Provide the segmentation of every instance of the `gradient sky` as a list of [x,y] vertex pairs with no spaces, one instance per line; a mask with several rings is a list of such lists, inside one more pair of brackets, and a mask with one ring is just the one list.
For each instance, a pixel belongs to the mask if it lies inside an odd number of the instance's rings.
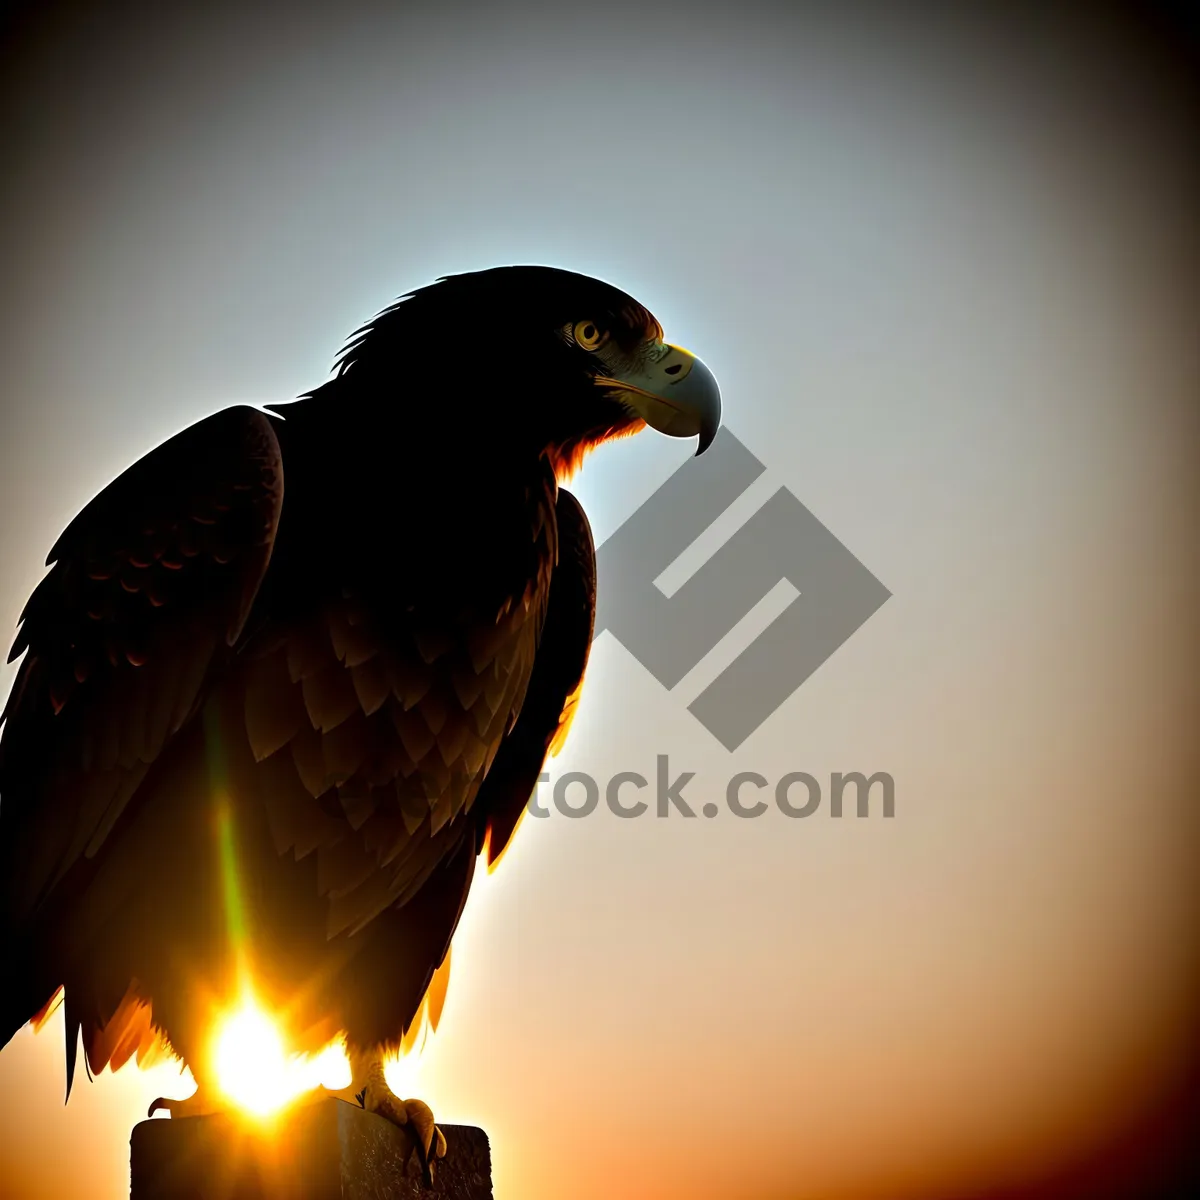
[[[613,6],[298,8],[285,20],[218,8],[193,17],[118,7],[14,31],[3,70],[5,170],[0,185],[0,324],[6,350],[0,434],[0,631],[13,628],[52,541],[82,504],[140,454],[217,407],[285,400],[322,381],[344,336],[399,293],[447,273],[508,262],[546,262],[605,277],[640,298],[722,381],[728,424],[769,469],[758,498],[786,484],[893,593],[892,599],[733,755],[687,713],[687,683],[670,695],[607,633],[596,643],[581,711],[556,771],[653,773],[657,753],[695,774],[688,799],[720,801],[734,771],[888,771],[896,780],[895,819],[763,818],[527,820],[499,872],[477,884],[457,936],[445,1021],[422,1055],[417,1089],[443,1118],[488,1128],[501,1200],[635,1196],[873,1197],[948,1195],[1029,1176],[1100,1141],[1172,1076],[1195,1011],[1197,453],[1197,180],[1178,65],[1142,27],[1079,18],[871,19],[740,4],[730,9]],[[61,1025],[36,1038],[26,1029],[0,1055],[0,1171],[6,1198],[117,1197],[127,1188],[127,1134],[150,1098],[172,1087],[169,1068],[84,1082],[63,1109]],[[574,485],[602,541],[666,478],[688,450],[649,432],[598,452]]]

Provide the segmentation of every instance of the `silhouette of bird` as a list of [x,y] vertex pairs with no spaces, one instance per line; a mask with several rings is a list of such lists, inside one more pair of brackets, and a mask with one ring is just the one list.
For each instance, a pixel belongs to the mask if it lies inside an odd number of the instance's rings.
[[557,268],[513,266],[451,276],[406,295],[353,335],[326,384],[288,404],[228,408],[184,430],[135,463],[89,503],[61,534],[23,614],[10,661],[24,653],[0,734],[0,935],[6,979],[0,1009],[0,1044],[62,997],[69,1095],[80,1032],[90,1073],[117,1066],[162,1038],[190,1066],[199,1088],[189,1100],[155,1102],[177,1116],[221,1108],[210,1042],[214,1016],[247,978],[296,1051],[314,1050],[343,1033],[354,1077],[348,1093],[408,1129],[427,1179],[445,1143],[426,1105],[393,1096],[383,1077],[383,1059],[410,1031],[424,1001],[435,1021],[444,995],[444,963],[481,853],[491,865],[509,843],[551,746],[565,735],[583,679],[593,628],[596,560],[587,518],[561,484],[593,445],[650,427],[708,446],[720,421],[719,388],[702,361],[668,343],[650,311],[614,286]]

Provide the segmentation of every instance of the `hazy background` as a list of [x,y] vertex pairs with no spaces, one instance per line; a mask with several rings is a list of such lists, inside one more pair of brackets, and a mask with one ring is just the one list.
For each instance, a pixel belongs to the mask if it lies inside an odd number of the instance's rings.
[[[896,780],[896,818],[713,820],[527,820],[500,871],[476,887],[458,935],[445,1024],[424,1052],[417,1088],[443,1120],[480,1122],[490,1133],[501,1200],[628,1196],[881,1197],[983,1194],[1072,1168],[1137,1120],[1155,1136],[1172,1089],[1187,1085],[1196,1008],[1197,406],[1200,380],[1194,48],[1167,18],[1029,13],[1008,6],[970,19],[756,6],[603,5],[294,8],[265,13],[45,6],[8,26],[1,85],[4,165],[0,181],[0,630],[12,630],[52,540],[83,503],[136,457],[192,421],[230,403],[283,401],[323,380],[342,338],[397,294],[442,274],[508,262],[546,262],[605,277],[639,297],[722,380],[729,426],[890,589],[894,597],[732,756],[686,712],[686,683],[669,695],[607,634],[597,643],[572,741],[553,769],[653,774],[656,753],[697,774],[688,799],[720,801],[732,771],[889,771]],[[0,1056],[0,1189],[6,1197],[119,1197],[127,1187],[127,1133],[150,1099],[179,1081],[130,1071],[80,1085],[64,1110],[61,1023],[36,1038],[26,1029]],[[650,433],[598,453],[575,486],[603,540],[688,452]]]

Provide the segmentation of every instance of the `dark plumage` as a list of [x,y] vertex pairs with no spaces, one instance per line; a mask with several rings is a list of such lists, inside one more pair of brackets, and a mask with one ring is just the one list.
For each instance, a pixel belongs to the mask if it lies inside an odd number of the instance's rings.
[[596,280],[552,269],[513,267],[448,278],[403,299],[354,336],[330,382],[290,405],[227,409],[182,432],[130,468],[78,514],[49,554],[50,570],[27,604],[12,656],[26,653],[4,715],[0,757],[0,927],[5,965],[0,1044],[65,988],[69,1089],[79,1029],[92,1072],[119,1063],[161,1031],[205,1086],[212,1018],[248,971],[261,1002],[280,1017],[294,1046],[313,1049],[343,1030],[352,1051],[400,1042],[447,952],[482,848],[494,859],[506,845],[585,671],[594,609],[594,552],[581,507],[558,483],[591,445],[643,425],[710,440],[719,414],[716,389],[702,364],[663,342],[657,321],[630,297]]

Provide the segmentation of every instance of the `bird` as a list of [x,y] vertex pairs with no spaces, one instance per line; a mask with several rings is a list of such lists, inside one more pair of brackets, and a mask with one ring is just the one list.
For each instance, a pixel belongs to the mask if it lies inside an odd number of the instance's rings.
[[440,1011],[450,947],[477,864],[496,865],[577,707],[593,633],[597,563],[588,518],[566,484],[593,447],[649,428],[708,447],[721,424],[721,392],[709,367],[665,336],[650,310],[610,283],[556,267],[509,265],[445,276],[400,297],[347,339],[325,383],[289,402],[225,408],[178,433],[129,467],[85,506],[60,535],[21,617],[9,661],[22,659],[0,723],[0,943],[6,977],[0,1001],[0,1045],[59,1003],[65,1015],[67,1097],[81,1041],[89,1076],[163,1043],[193,1071],[195,1095],[154,1102],[176,1119],[223,1108],[209,1035],[216,1015],[247,980],[297,1052],[343,1037],[353,1077],[345,1095],[406,1129],[428,1183],[446,1142],[427,1105],[392,1094],[382,1067],[425,1009]]

